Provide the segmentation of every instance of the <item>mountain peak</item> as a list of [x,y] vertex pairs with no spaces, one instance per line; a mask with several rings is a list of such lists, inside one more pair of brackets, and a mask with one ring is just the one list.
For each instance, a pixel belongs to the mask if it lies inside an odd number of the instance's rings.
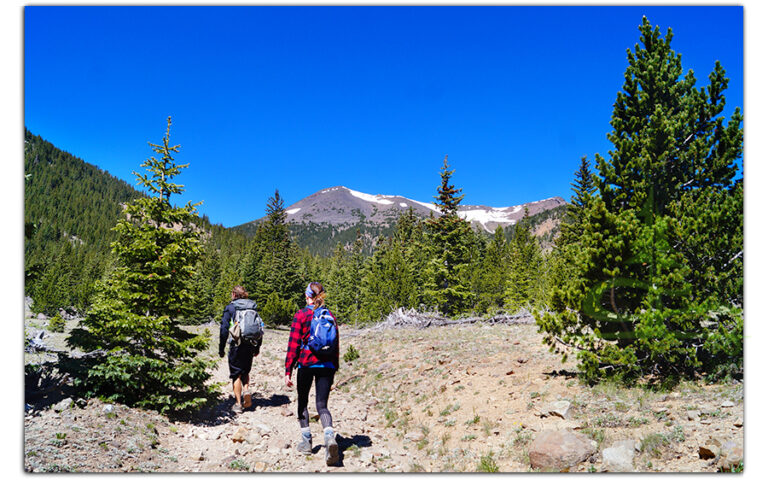
[[[438,207],[433,203],[423,202],[396,195],[371,194],[358,191],[340,185],[321,190],[289,206],[286,210],[288,222],[302,223],[326,224],[335,226],[356,224],[366,222],[381,225],[390,223],[409,208],[413,208],[416,214],[425,217],[434,212],[440,214]],[[519,205],[504,207],[490,207],[479,205],[460,205],[458,215],[491,233],[498,225],[506,226],[513,225],[522,218],[526,207],[531,215],[560,206],[566,203],[561,197],[553,197]]]

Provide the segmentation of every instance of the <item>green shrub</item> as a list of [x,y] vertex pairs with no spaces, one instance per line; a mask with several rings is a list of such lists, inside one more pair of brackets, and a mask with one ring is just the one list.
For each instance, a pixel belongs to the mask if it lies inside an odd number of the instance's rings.
[[346,362],[351,362],[359,358],[359,353],[356,348],[352,345],[349,345],[349,346],[342,359]]
[[499,471],[499,467],[493,458],[491,452],[489,454],[482,456],[479,465],[478,463],[477,471],[480,472],[495,473]]
[[61,313],[56,313],[53,317],[49,319],[48,324],[48,330],[52,332],[56,332],[60,333],[64,331],[66,323],[60,314]]

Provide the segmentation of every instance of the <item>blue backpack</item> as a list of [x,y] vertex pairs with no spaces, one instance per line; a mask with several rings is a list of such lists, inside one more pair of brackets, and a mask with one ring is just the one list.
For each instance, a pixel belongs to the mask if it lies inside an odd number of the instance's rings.
[[320,306],[314,310],[313,316],[310,325],[310,331],[305,346],[308,349],[317,357],[321,359],[331,359],[336,352],[337,347],[338,331],[335,321],[326,307]]

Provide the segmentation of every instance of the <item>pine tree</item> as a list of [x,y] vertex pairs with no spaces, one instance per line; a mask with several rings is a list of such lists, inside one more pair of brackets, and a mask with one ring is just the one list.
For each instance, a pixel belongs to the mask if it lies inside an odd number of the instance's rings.
[[549,270],[548,281],[551,286],[548,290],[546,297],[549,303],[553,302],[551,297],[556,290],[565,288],[566,284],[574,280],[578,273],[575,267],[575,258],[578,254],[580,249],[579,245],[584,233],[586,213],[597,189],[596,181],[590,167],[589,161],[583,155],[579,167],[574,173],[575,182],[571,183],[573,194],[566,208],[566,213],[560,225],[560,232],[555,240],[553,250],[547,259]]
[[476,301],[475,309],[479,312],[489,312],[494,313],[502,309],[505,304],[506,287],[510,272],[508,247],[503,228],[499,225],[496,229],[493,236],[489,241],[478,267],[474,272],[473,289]]
[[454,315],[469,308],[472,302],[471,281],[469,268],[471,260],[471,251],[473,240],[473,233],[469,223],[458,216],[458,205],[465,196],[458,194],[462,191],[449,183],[455,170],[450,170],[446,155],[441,172],[441,182],[435,204],[441,212],[440,217],[427,219],[427,227],[430,249],[430,258],[427,267],[429,277],[425,287],[427,299],[432,301],[445,314]]
[[356,241],[348,248],[339,241],[331,258],[330,275],[326,282],[327,302],[333,309],[335,315],[340,322],[349,322],[356,325],[361,318],[360,313],[362,306],[362,295],[360,287],[363,277],[365,260],[362,251],[363,245],[362,236],[358,229]]
[[538,242],[531,231],[529,213],[526,206],[524,217],[515,225],[513,237],[509,244],[509,262],[510,270],[505,293],[507,309],[516,310],[522,307],[528,307],[538,304],[541,300],[541,284],[543,260]]
[[[298,259],[298,247],[291,238],[290,231],[286,222],[287,216],[284,206],[284,202],[277,189],[274,196],[269,198],[266,208],[266,218],[259,226],[252,242],[248,261],[243,275],[246,289],[251,293],[250,297],[262,306],[262,318],[274,324],[290,324],[292,315],[297,310],[303,299],[303,288]],[[271,295],[270,305],[266,304]]]
[[180,328],[178,319],[189,314],[193,304],[190,283],[200,250],[198,229],[192,223],[196,205],[188,203],[183,207],[173,207],[170,202],[171,196],[182,192],[184,187],[170,181],[189,165],[177,165],[173,156],[181,147],[169,145],[171,120],[169,116],[167,130],[161,145],[148,144],[161,158],[150,157],[142,165],[148,172],[144,174],[133,173],[152,196],[139,198],[126,205],[124,215],[115,228],[118,237],[111,247],[118,263],[101,287],[100,293],[78,329],[69,337],[70,344],[88,350],[100,349],[106,352],[78,382],[86,387],[91,394],[99,394],[111,400],[165,412],[192,409],[204,404],[213,390],[204,384],[210,376],[206,369],[213,364],[198,357],[198,353],[208,347],[208,335],[193,335]]
[[[598,196],[588,201],[583,212],[583,231],[573,258],[574,279],[557,290],[553,296],[554,315],[542,315],[538,322],[553,347],[558,341],[578,347],[583,376],[590,381],[609,374],[629,381],[650,373],[658,379],[680,378],[702,370],[712,372],[720,361],[737,366],[729,371],[737,371],[742,358],[741,263],[743,220],[739,182],[733,182],[742,150],[742,116],[737,108],[726,126],[720,114],[724,109],[727,80],[720,64],[716,63],[706,88],[696,89],[692,70],[682,76],[681,57],[671,49],[672,29],[664,37],[644,18],[640,27],[642,47],[636,45],[634,54],[630,52],[623,91],[618,94],[611,123],[614,130],[608,135],[614,146],[607,161],[598,155]],[[715,225],[722,220],[729,231]]]
[[595,184],[594,175],[591,170],[589,162],[585,155],[581,160],[579,168],[574,174],[575,180],[571,183],[573,194],[570,202],[566,208],[566,217],[560,227],[560,235],[558,238],[557,245],[564,245],[577,242],[582,233],[585,211],[597,188]]

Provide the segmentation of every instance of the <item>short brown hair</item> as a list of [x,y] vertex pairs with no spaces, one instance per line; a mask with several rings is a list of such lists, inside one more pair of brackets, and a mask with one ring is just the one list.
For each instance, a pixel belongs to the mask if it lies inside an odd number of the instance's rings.
[[244,287],[240,285],[233,287],[232,294],[236,300],[237,299],[248,298],[248,293],[244,288]]

